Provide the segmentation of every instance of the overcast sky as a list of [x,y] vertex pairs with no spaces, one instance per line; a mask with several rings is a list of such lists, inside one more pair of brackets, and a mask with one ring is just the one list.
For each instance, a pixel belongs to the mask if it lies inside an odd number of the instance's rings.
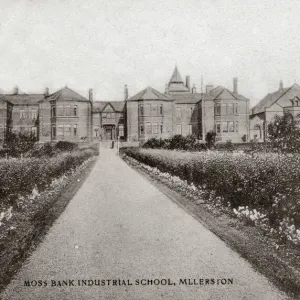
[[94,88],[95,100],[123,100],[123,85],[128,84],[130,96],[149,85],[163,92],[176,63],[182,76],[191,75],[191,84],[196,84],[198,92],[201,88],[201,73],[204,78],[204,84],[222,85],[232,90],[232,77],[238,77],[240,93],[251,99],[252,106],[266,94],[278,89],[280,79],[284,80],[284,86],[290,86],[296,81],[300,84],[300,0],[183,0],[63,0],[0,0],[1,17],[0,22],[0,89],[10,92],[16,84],[22,92],[43,92],[47,85],[52,93],[65,85],[87,96],[88,88]]

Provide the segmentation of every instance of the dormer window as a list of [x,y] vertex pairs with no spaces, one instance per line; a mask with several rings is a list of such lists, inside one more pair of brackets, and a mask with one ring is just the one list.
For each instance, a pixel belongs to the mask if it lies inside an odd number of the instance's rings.
[[294,100],[291,100],[291,103],[293,107],[294,105]]

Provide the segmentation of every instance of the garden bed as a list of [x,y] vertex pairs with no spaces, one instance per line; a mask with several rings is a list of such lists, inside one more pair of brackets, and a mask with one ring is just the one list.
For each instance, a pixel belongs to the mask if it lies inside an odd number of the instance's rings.
[[[282,184],[278,183],[280,177],[279,168],[276,169],[277,173],[272,169],[274,157],[266,156],[260,158],[248,156],[235,156],[231,154],[201,153],[191,153],[175,151],[139,149],[141,150],[127,150],[125,158],[130,164],[142,172],[173,200],[189,212],[236,251],[252,263],[258,270],[269,278],[281,289],[295,295],[300,294],[300,260],[299,245],[297,240],[289,239],[288,236],[293,236],[294,228],[286,232],[278,230],[270,231],[271,227],[266,215],[271,209],[271,215],[276,216],[274,224],[282,225],[280,219],[286,218],[298,209],[296,201],[294,208],[286,211],[282,201],[280,206],[259,205],[266,194],[272,199],[271,193],[275,192],[274,201],[278,201],[278,195],[277,188],[284,192]],[[298,162],[298,157],[281,157],[281,169],[284,165],[286,169],[283,176],[288,176],[289,171],[292,177],[298,171],[295,167]],[[238,202],[249,198],[238,199],[234,193],[236,188],[240,188],[241,178],[247,182],[242,192],[251,193],[250,185],[255,189],[252,193],[254,197],[248,205],[244,202]],[[255,174],[252,174],[250,166],[242,173],[244,167],[256,160],[254,166]],[[224,180],[228,185],[222,196],[222,189],[218,187],[218,183],[224,187]],[[268,185],[268,180],[277,180]],[[266,171],[267,176],[259,173]],[[288,190],[292,196],[294,191]],[[260,190],[256,188],[260,185]]]
[[[70,153],[64,153],[56,157],[39,159],[35,158],[20,160],[13,159],[6,161],[0,161],[0,166],[6,167],[7,174],[12,180],[1,187],[6,192],[5,197],[1,194],[2,201],[1,206],[0,247],[0,266],[1,270],[0,281],[0,291],[4,288],[21,266],[24,261],[41,240],[44,235],[64,209],[82,184],[92,168],[96,160],[95,152],[88,150]],[[11,176],[21,170],[23,170],[17,179]],[[33,176],[35,170],[37,174]]]

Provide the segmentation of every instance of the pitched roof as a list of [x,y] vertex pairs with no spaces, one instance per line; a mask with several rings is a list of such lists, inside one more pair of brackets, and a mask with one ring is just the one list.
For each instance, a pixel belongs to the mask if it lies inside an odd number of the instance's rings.
[[44,94],[8,94],[2,96],[5,100],[10,102],[15,105],[38,105],[38,102],[43,99],[45,98]]
[[274,104],[278,100],[282,97],[290,90],[293,88],[300,88],[297,84],[294,84],[293,86],[276,91],[277,92],[267,94],[264,98],[259,101],[259,103],[252,108],[251,111],[252,114],[257,114],[263,112],[264,112],[265,108],[267,108]]
[[194,94],[190,93],[187,93],[183,94],[175,94],[171,96],[175,99],[175,103],[180,104],[193,104],[197,103],[201,100],[204,95],[205,94],[197,93]]
[[74,91],[67,87],[64,87],[64,88],[52,94],[47,97],[48,100],[55,100],[57,101],[62,100],[66,100],[83,101],[89,101],[88,99],[80,95]]
[[166,95],[161,93],[154,89],[149,86],[147,88],[141,91],[137,94],[130,98],[129,101],[144,100],[171,100],[171,98]]
[[169,83],[183,83],[182,77],[181,76],[178,70],[177,65],[176,65],[170,80]]
[[204,98],[206,99],[215,100],[224,100],[228,97],[232,97],[237,100],[247,100],[247,98],[237,93],[235,93],[226,88],[222,86],[217,86],[217,87],[213,89],[207,94],[206,94]]
[[115,112],[120,112],[124,111],[125,103],[125,101],[94,101],[93,104],[93,112],[102,112],[107,105],[111,105],[113,108]]

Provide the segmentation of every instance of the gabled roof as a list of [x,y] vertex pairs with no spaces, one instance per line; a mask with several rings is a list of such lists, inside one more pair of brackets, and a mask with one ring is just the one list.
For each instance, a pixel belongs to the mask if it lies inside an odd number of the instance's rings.
[[202,99],[205,94],[197,93],[194,94],[190,93],[187,93],[183,94],[175,94],[171,96],[175,99],[175,103],[180,104],[193,104],[197,103]]
[[6,101],[10,102],[15,105],[38,105],[38,102],[43,99],[45,98],[44,94],[8,94],[2,96]]
[[148,87],[132,97],[127,101],[147,100],[162,100],[166,101],[167,100],[171,100],[171,98],[166,95],[161,93],[154,89],[149,86]]
[[88,99],[80,95],[74,91],[67,87],[64,87],[64,88],[52,94],[47,97],[47,100],[51,101],[52,100],[57,100],[55,101],[64,100],[83,101],[89,101]]
[[277,92],[267,94],[262,100],[260,100],[258,104],[254,106],[251,110],[252,114],[257,114],[265,111],[265,108],[267,108],[274,104],[275,103],[281,98],[290,90],[294,88],[299,89],[300,92],[300,88],[299,85],[295,84],[293,86],[276,91]]
[[182,77],[181,76],[178,70],[177,65],[176,65],[172,75],[170,79],[169,83],[183,83]]
[[123,112],[124,110],[125,105],[125,101],[94,101],[93,104],[93,112],[102,112],[105,108],[108,105],[112,106],[115,112]]
[[233,98],[237,100],[247,100],[247,98],[237,93],[235,93],[226,88],[222,86],[217,86],[216,88],[212,89],[209,93],[205,95],[204,99],[215,100],[221,100],[221,101],[232,97]]

